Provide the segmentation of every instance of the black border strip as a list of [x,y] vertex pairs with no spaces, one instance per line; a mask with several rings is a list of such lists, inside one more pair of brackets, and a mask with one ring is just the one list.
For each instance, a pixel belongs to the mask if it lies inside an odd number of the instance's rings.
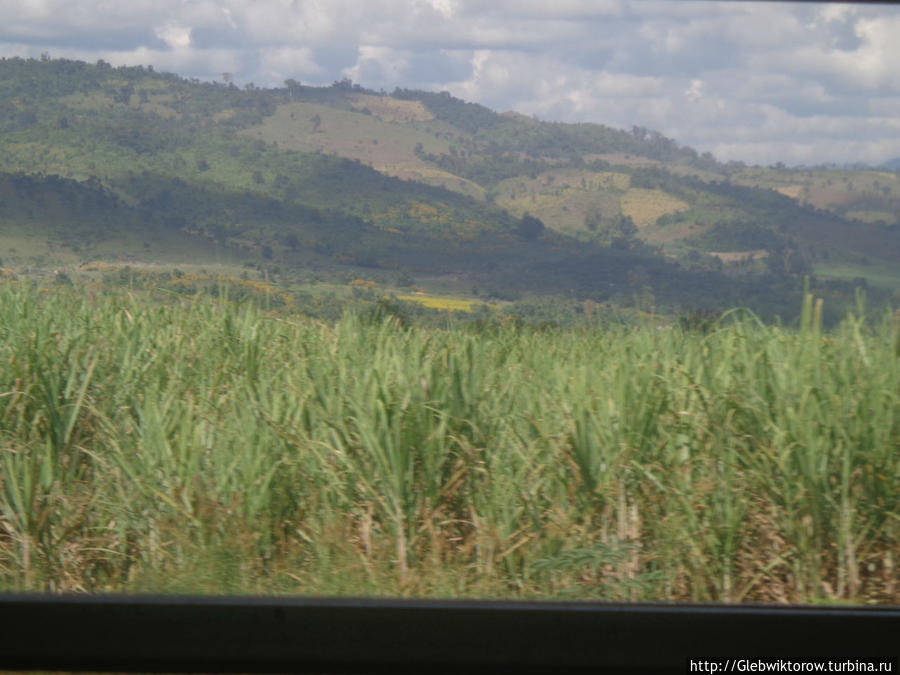
[[624,605],[585,603],[228,597],[47,595],[0,595],[0,669],[182,673],[357,673],[494,672],[511,668],[521,672],[684,671],[687,658],[852,658],[875,657],[895,658],[900,650],[900,607],[810,607],[679,605]]

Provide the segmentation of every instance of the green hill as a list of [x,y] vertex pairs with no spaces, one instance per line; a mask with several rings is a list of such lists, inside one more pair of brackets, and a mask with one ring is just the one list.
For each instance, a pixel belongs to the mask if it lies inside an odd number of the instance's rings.
[[[99,257],[175,261],[188,250],[194,259],[265,260],[293,270],[313,265],[410,273],[423,279],[445,276],[495,289],[501,295],[550,292],[603,301],[634,302],[640,294],[668,307],[751,305],[762,310],[784,312],[782,297],[796,295],[803,274],[858,278],[871,271],[871,284],[900,288],[900,278],[884,272],[900,261],[900,178],[888,171],[788,170],[723,164],[648,129],[617,130],[603,125],[546,123],[512,113],[501,114],[446,94],[397,89],[390,95],[368,91],[345,80],[328,87],[310,87],[291,81],[283,88],[265,89],[192,81],[144,67],[113,68],[104,63],[9,58],[0,60],[0,257],[7,265],[78,264]],[[847,295],[837,281],[832,292]]]

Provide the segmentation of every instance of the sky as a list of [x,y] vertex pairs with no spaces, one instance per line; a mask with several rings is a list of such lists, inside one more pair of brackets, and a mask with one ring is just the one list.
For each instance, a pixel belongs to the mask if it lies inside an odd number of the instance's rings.
[[286,78],[317,86],[348,78],[369,89],[391,91],[397,86],[446,92],[500,111],[513,110],[548,121],[595,122],[619,128],[647,127],[722,160],[739,160],[751,164],[880,163],[900,156],[900,5],[649,0],[0,0],[0,56],[72,58],[92,62],[102,59],[114,65],[144,65],[203,80],[220,80],[228,72],[239,85],[282,86]]

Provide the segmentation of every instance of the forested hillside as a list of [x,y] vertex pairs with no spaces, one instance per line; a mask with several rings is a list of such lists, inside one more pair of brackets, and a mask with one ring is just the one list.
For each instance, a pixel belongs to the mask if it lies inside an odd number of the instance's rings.
[[114,68],[105,63],[9,58],[0,60],[0,264],[15,273],[42,266],[77,269],[96,260],[165,264],[183,259],[276,267],[281,275],[313,269],[350,278],[454,279],[453,291],[513,300],[532,293],[674,311],[747,305],[767,316],[789,316],[797,306],[802,279],[807,276],[838,316],[855,286],[866,285],[872,301],[889,301],[900,286],[900,177],[894,171],[766,168],[721,163],[648,129],[617,130],[603,125],[550,123],[461,101],[447,94],[398,89],[391,93],[369,91],[345,79],[329,87],[310,87],[290,79],[274,90],[189,80],[145,67]]

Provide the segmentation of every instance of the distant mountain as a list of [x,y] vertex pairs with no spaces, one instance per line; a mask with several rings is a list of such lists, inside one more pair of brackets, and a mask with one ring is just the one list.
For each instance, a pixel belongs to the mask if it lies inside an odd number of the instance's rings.
[[883,163],[881,166],[883,168],[894,171],[900,171],[900,156]]
[[[328,87],[311,87],[289,80],[284,88],[264,89],[190,80],[144,67],[111,68],[107,63],[0,58],[0,188],[0,239],[14,228],[54,227],[45,240],[83,257],[97,256],[113,231],[135,233],[135,257],[156,245],[143,234],[165,232],[288,267],[318,263],[349,269],[407,270],[417,275],[453,275],[493,287],[631,302],[637,291],[651,289],[657,302],[675,306],[751,304],[780,310],[806,275],[887,278],[881,268],[900,264],[900,181],[886,178],[883,171],[748,167],[738,162],[722,163],[649,129],[634,127],[628,131],[597,124],[550,123],[465,102],[449,94],[399,89],[388,95],[343,80]],[[0,243],[5,263],[27,260],[20,245]]]

